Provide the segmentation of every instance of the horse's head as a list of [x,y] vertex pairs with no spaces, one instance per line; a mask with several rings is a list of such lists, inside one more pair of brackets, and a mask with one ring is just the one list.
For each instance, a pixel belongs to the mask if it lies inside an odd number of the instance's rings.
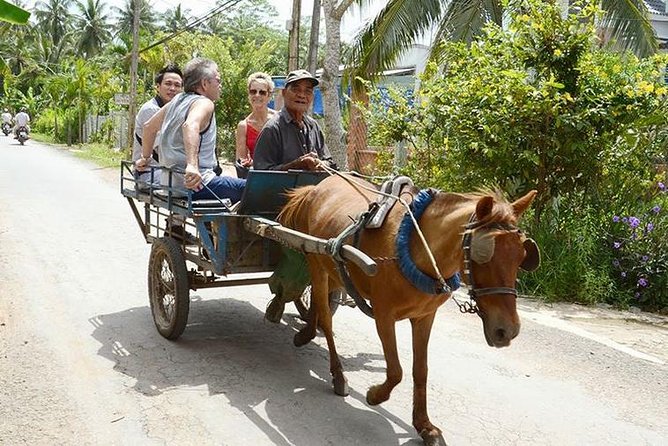
[[515,285],[519,268],[533,272],[539,265],[538,249],[534,241],[526,237],[516,226],[517,221],[534,199],[537,191],[532,191],[513,203],[495,202],[494,197],[488,196],[480,198],[476,206],[476,220],[481,223],[470,235],[470,268],[469,286],[473,288],[473,295],[476,301],[483,324],[486,341],[490,346],[499,347],[507,346],[519,333],[520,323],[516,307],[516,296]]

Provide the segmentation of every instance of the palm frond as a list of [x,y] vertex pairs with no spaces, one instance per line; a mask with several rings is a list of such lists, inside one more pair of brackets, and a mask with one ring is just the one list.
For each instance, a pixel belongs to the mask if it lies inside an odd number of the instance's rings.
[[392,65],[405,49],[409,48],[415,40],[441,18],[444,4],[444,0],[390,0],[374,19],[368,23],[352,42],[350,49],[346,56],[346,64],[352,68],[348,74],[353,77],[358,76],[375,78]]
[[648,56],[657,52],[658,44],[655,31],[649,20],[648,8],[642,0],[601,0],[601,7],[604,11],[599,26],[612,41],[612,45],[622,49],[630,50],[640,57]]

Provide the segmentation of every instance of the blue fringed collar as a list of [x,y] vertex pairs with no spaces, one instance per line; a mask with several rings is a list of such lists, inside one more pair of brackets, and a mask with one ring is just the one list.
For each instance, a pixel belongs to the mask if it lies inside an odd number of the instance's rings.
[[[458,273],[447,279],[445,285],[441,284],[438,280],[431,277],[418,269],[410,254],[410,242],[414,226],[410,216],[407,212],[403,218],[396,239],[396,246],[399,268],[406,279],[414,286],[421,291],[430,294],[437,295],[450,293],[460,287],[460,277]],[[410,207],[416,221],[420,218],[423,213],[428,206],[432,202],[436,192],[432,189],[423,189],[416,195]]]

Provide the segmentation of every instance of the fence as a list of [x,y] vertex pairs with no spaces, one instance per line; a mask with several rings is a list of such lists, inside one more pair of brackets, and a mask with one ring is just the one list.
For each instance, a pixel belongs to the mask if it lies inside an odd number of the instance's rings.
[[[101,139],[111,141],[114,148],[122,149],[128,147],[128,117],[126,111],[114,111],[107,115],[88,115],[85,120],[83,127],[83,143],[89,142],[94,135],[102,132],[106,132]],[[112,124],[104,124],[111,119]]]

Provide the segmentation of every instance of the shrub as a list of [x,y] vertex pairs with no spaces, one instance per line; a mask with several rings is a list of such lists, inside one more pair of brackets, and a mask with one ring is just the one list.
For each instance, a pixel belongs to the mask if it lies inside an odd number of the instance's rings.
[[611,253],[612,277],[621,293],[620,300],[625,303],[633,304],[651,310],[657,310],[668,307],[668,197],[665,184],[660,181],[647,197],[643,197],[627,210],[613,215],[610,219],[609,235],[606,240]]
[[[574,203],[582,203],[582,196],[573,193],[563,199],[553,201],[540,220],[529,225],[529,235],[536,240],[541,252],[541,267],[534,273],[520,275],[520,289],[522,293],[542,296],[549,301],[563,301],[578,302],[590,304],[607,301],[610,296],[614,296],[615,286],[610,277],[609,262],[604,260],[609,253],[601,241],[605,236],[600,223],[599,211],[592,206],[584,205],[578,206]],[[531,222],[531,211],[525,221]]]

